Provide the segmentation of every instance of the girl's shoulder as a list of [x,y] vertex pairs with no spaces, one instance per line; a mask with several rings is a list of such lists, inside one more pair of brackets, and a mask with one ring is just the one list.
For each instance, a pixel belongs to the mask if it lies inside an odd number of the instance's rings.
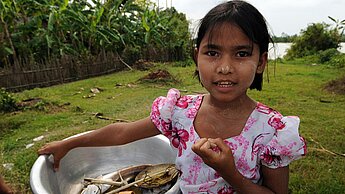
[[258,113],[265,115],[267,115],[269,117],[273,115],[278,115],[282,116],[282,114],[274,109],[260,102],[257,102],[257,105],[255,109]]
[[276,130],[280,130],[284,129],[287,125],[292,125],[298,128],[300,120],[299,117],[295,116],[284,116],[278,111],[266,105],[259,102],[258,101],[255,111],[256,114],[254,114],[256,118],[267,125],[268,125]]
[[173,88],[168,91],[168,92],[166,96],[161,96],[155,99],[153,103],[152,108],[151,115],[159,115],[165,118],[167,119],[165,120],[170,120],[177,110],[179,112],[183,111],[182,112],[193,110],[197,110],[200,106],[202,99],[202,95],[184,95],[182,96],[179,90]]
[[286,166],[292,161],[300,158],[307,153],[305,140],[299,134],[299,127],[300,121],[299,117],[295,116],[284,116],[279,112],[262,103],[258,103],[256,109],[256,116],[255,120],[260,120],[260,126],[263,126],[263,128],[259,133],[259,134],[254,141],[258,140],[261,138],[267,137],[264,145],[260,153],[261,163],[267,167],[274,168]]

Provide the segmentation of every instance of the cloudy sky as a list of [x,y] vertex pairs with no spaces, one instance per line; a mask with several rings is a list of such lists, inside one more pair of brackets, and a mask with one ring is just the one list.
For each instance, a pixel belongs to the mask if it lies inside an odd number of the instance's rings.
[[[306,29],[307,26],[312,23],[324,22],[330,24],[335,24],[327,17],[330,16],[336,19],[343,20],[345,19],[345,0],[246,0],[256,7],[265,17],[274,35],[279,36],[283,33],[290,35],[299,34],[302,29]],[[156,3],[161,7],[165,7],[167,1],[170,8],[172,1],[172,6],[176,8],[180,12],[185,13],[188,19],[195,24],[200,19],[214,6],[225,1],[223,0],[150,0]]]

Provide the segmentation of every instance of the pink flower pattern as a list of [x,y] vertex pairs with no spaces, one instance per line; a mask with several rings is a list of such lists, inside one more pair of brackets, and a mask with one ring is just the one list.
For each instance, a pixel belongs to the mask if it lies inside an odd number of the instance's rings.
[[[233,154],[236,166],[241,174],[253,182],[257,184],[262,177],[260,173],[260,166],[264,165],[270,168],[276,168],[286,166],[292,161],[297,159],[306,154],[306,145],[304,139],[298,135],[299,118],[290,116],[284,117],[280,113],[261,103],[257,103],[257,107],[253,111],[249,117],[245,126],[240,135],[229,138],[223,141],[231,148]],[[180,179],[180,187],[183,193],[212,193],[217,194],[234,193],[235,191],[217,172],[203,163],[202,159],[193,152],[191,148],[195,141],[200,138],[194,128],[193,122],[202,103],[203,95],[189,95],[181,97],[179,91],[175,89],[170,89],[166,97],[159,97],[153,102],[151,114],[151,120],[160,132],[169,138],[172,148],[177,150],[176,166],[182,173]]]
[[182,129],[173,128],[171,131],[171,134],[166,137],[170,137],[168,136],[172,137],[170,139],[171,143],[174,147],[178,149],[178,156],[181,156],[184,149],[186,149],[186,143],[188,140],[189,134],[186,130]]
[[222,188],[218,190],[217,194],[230,194],[235,193],[235,191],[227,186],[226,186],[222,187]]
[[285,124],[282,120],[282,115],[273,115],[269,118],[268,123],[268,124],[277,130],[281,130],[281,129],[285,128]]

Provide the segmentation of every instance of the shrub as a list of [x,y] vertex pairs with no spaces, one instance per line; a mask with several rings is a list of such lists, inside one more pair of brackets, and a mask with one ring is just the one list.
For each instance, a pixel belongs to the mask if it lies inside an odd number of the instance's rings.
[[335,56],[334,56],[327,62],[326,63],[329,67],[342,68],[344,68],[345,66],[345,54],[339,54]]
[[337,49],[333,48],[329,49],[323,51],[320,51],[318,55],[319,59],[319,62],[323,64],[329,61],[334,57],[340,54],[340,53]]
[[17,107],[15,98],[9,93],[4,89],[2,87],[0,90],[0,112],[10,112],[18,109]]
[[324,51],[328,49],[333,49],[331,48],[338,49],[340,42],[340,35],[336,29],[328,29],[329,25],[322,23],[315,23],[308,26],[306,30],[302,30],[301,35],[295,38],[290,48],[287,52],[286,57],[287,59],[298,58],[306,56],[318,54],[319,51]]

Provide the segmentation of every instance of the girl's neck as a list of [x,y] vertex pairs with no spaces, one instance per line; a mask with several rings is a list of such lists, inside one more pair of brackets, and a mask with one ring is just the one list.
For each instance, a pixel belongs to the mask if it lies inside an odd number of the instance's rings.
[[245,112],[249,110],[253,110],[256,106],[257,102],[250,98],[249,96],[245,95],[237,99],[230,102],[222,102],[218,101],[211,96],[209,95],[207,95],[205,99],[206,104],[207,104],[213,109],[224,112],[233,113]]
[[209,95],[205,95],[202,102],[200,109],[194,122],[194,126],[197,132],[200,137],[206,137],[215,138],[219,137],[225,139],[239,135],[242,131],[246,124],[251,114],[255,108],[257,103],[246,95],[242,98],[235,102],[220,102],[213,98]]

